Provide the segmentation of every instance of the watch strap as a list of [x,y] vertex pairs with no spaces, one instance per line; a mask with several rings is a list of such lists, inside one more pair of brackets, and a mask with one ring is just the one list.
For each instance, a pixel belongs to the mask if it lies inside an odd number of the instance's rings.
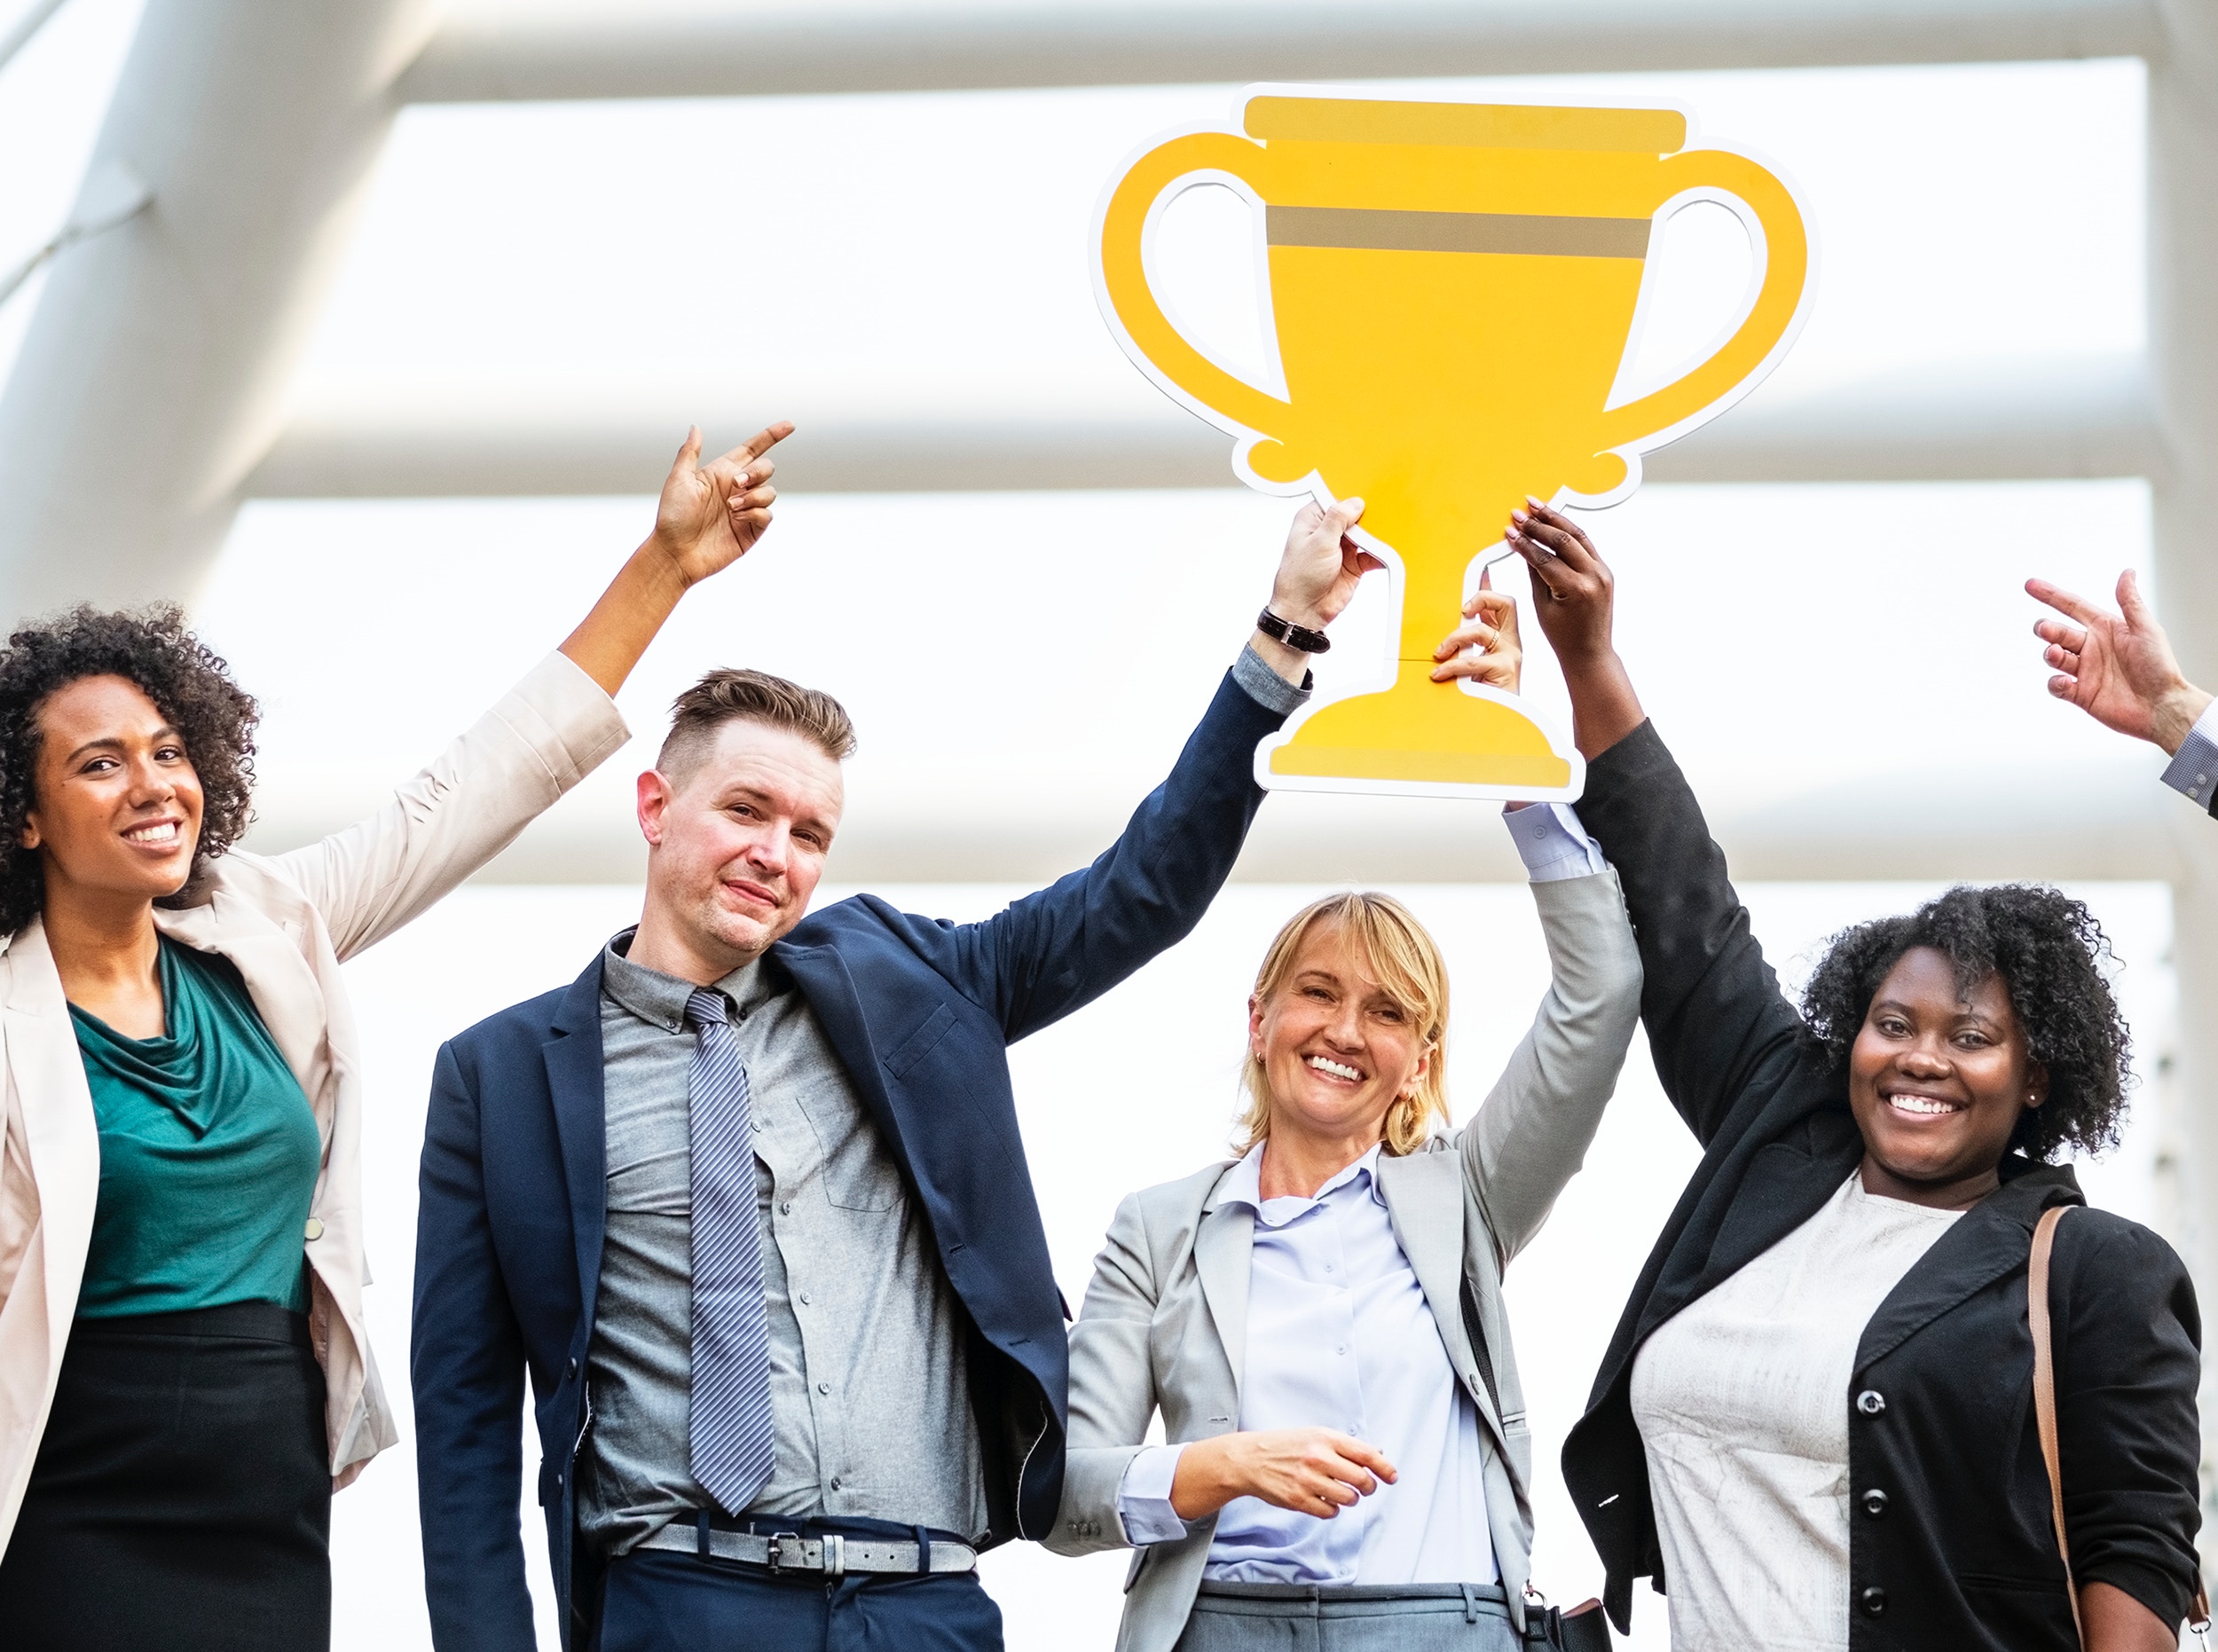
[[1301,652],[1316,655],[1328,651],[1332,644],[1323,632],[1297,625],[1281,618],[1266,608],[1258,617],[1255,626],[1265,635]]

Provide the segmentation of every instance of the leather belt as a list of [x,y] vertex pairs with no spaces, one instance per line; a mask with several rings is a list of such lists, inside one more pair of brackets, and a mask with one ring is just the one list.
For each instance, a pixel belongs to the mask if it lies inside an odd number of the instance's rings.
[[[765,1535],[712,1529],[706,1535],[708,1553],[713,1558],[763,1567],[773,1573],[816,1573],[831,1578],[852,1573],[913,1574],[919,1572],[919,1546],[915,1541],[827,1535],[820,1539],[787,1533]],[[929,1544],[929,1571],[933,1574],[974,1572],[978,1553],[966,1543],[941,1539]],[[644,1540],[638,1548],[700,1555],[702,1534],[697,1530],[672,1522]]]

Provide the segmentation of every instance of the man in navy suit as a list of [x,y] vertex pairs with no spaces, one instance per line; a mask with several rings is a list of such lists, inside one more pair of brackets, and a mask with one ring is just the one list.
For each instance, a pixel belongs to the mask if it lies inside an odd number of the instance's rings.
[[1169,775],[1099,860],[984,922],[960,925],[907,915],[869,895],[806,914],[839,821],[851,728],[830,697],[752,672],[714,672],[679,700],[670,736],[637,791],[649,864],[641,921],[602,948],[571,985],[507,1010],[451,1041],[438,1055],[423,1154],[413,1355],[425,1568],[435,1641],[445,1652],[524,1652],[535,1646],[516,1513],[522,1470],[517,1420],[529,1372],[542,1455],[539,1475],[565,1645],[576,1652],[722,1647],[999,1648],[1000,1616],[976,1581],[979,1550],[1049,1531],[1060,1498],[1066,1404],[1064,1318],[1018,1128],[1004,1048],[1098,996],[1190,932],[1230,872],[1260,801],[1252,754],[1304,697],[1307,660],[1372,561],[1345,537],[1362,509],[1357,500],[1297,516],[1265,612]]

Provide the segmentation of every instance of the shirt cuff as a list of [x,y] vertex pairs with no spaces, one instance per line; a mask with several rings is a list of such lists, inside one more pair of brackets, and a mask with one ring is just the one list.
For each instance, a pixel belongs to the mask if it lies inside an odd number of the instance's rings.
[[1522,808],[1505,808],[1504,817],[1531,882],[1553,881],[1600,873],[1606,869],[1607,861],[1600,845],[1587,833],[1572,806],[1559,803],[1531,803]]
[[1189,1532],[1185,1522],[1176,1514],[1169,1499],[1183,1444],[1144,1446],[1130,1460],[1120,1483],[1117,1510],[1128,1541],[1136,1546],[1183,1539]]
[[2212,807],[2214,795],[2218,795],[2218,701],[2214,701],[2194,725],[2163,774],[2163,783],[2177,790],[2208,812]]
[[1288,715],[1307,702],[1313,686],[1313,673],[1306,672],[1302,684],[1298,688],[1286,682],[1250,645],[1245,648],[1231,670],[1234,681],[1255,701],[1282,716]]

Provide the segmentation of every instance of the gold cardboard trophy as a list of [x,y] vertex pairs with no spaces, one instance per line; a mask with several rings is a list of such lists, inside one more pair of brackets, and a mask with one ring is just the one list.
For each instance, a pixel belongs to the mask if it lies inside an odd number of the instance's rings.
[[[1434,648],[1459,622],[1467,569],[1526,496],[1614,504],[1639,483],[1639,455],[1683,435],[1746,392],[1785,351],[1805,311],[1809,259],[1803,219],[1789,186],[1755,161],[1725,149],[1686,149],[1687,117],[1680,111],[1387,101],[1259,86],[1241,97],[1241,133],[1207,130],[1177,133],[1133,158],[1105,194],[1098,218],[1097,286],[1105,316],[1129,355],[1176,401],[1239,438],[1232,463],[1245,482],[1268,492],[1365,500],[1359,537],[1394,569],[1400,595],[1398,659],[1390,686],[1310,707],[1256,753],[1261,784],[1307,790],[1569,798],[1584,782],[1578,753],[1513,695],[1430,681]],[[1147,248],[1159,216],[1184,187],[1228,184],[1256,206],[1268,275],[1265,323],[1287,394],[1282,398],[1233,375],[1182,336],[1149,287]],[[1747,224],[1760,278],[1744,319],[1711,356],[1671,384],[1616,407],[1608,401],[1634,334],[1652,229],[1658,217],[1695,200],[1720,200]]]

